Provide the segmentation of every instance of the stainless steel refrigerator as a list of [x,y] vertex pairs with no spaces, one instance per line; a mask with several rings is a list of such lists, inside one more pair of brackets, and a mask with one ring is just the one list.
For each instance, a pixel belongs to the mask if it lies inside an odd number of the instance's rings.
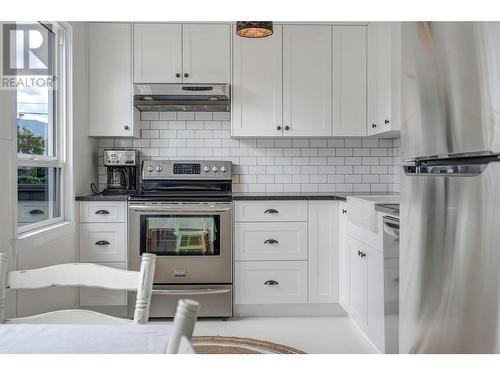
[[500,326],[499,322],[500,280],[500,23],[472,22],[411,22],[402,25],[402,128],[401,151],[403,162],[401,182],[400,297],[400,353],[500,353]]

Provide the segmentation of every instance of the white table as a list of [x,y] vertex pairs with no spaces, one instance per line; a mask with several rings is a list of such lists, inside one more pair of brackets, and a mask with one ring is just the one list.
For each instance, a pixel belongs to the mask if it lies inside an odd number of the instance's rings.
[[172,328],[172,324],[122,325],[78,325],[56,324],[45,325],[39,324],[0,324],[0,354],[161,354],[166,352],[168,340]]

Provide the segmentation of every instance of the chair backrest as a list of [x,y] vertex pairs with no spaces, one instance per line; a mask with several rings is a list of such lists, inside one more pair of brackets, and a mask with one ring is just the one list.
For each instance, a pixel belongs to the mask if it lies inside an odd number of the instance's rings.
[[194,352],[194,349],[190,343],[200,307],[199,303],[195,301],[186,299],[179,300],[174,320],[172,331],[170,335],[167,350],[167,354],[178,354],[185,353],[185,354]]
[[129,323],[133,321],[118,318],[86,310],[61,310],[42,314],[30,317],[16,318],[5,322],[5,302],[6,288],[14,290],[64,286],[81,287],[88,287],[129,291],[136,291],[137,295],[133,322],[137,324],[144,324],[148,322],[153,280],[156,258],[154,254],[143,254],[141,264],[140,271],[121,270],[101,265],[88,263],[76,263],[62,264],[36,269],[7,272],[8,255],[0,252],[0,323],[50,323],[97,324]]

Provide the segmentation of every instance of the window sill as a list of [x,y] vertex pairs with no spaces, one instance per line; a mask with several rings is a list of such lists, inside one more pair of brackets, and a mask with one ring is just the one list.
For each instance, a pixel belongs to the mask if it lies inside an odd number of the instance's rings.
[[39,228],[26,232],[18,234],[15,240],[22,243],[36,242],[37,245],[39,245],[73,233],[76,231],[76,226],[74,222],[68,221],[63,221],[58,223]]

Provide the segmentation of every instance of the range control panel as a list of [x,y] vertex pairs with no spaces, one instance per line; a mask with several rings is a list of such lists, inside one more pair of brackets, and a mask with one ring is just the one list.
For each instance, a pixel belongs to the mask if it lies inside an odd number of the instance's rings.
[[142,168],[142,179],[168,179],[172,180],[179,179],[201,179],[224,180],[230,180],[232,175],[231,171],[232,161],[184,161],[162,160],[152,160],[150,161],[144,161]]

